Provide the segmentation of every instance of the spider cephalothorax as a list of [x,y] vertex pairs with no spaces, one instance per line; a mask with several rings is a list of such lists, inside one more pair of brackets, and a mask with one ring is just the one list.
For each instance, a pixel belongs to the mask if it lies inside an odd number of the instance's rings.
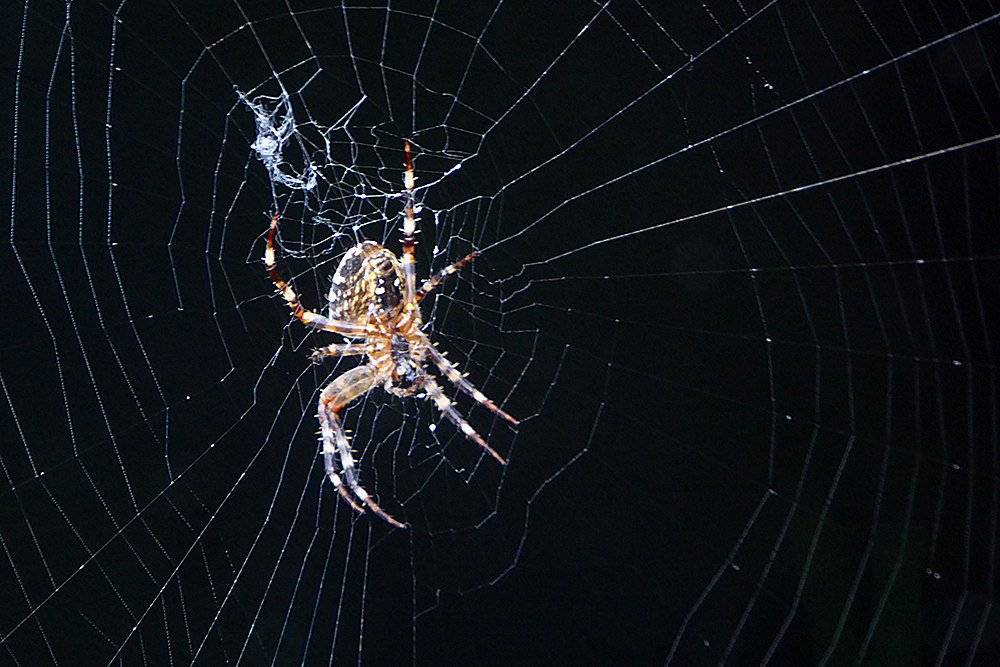
[[328,296],[327,317],[303,308],[293,287],[282,279],[277,271],[274,241],[278,223],[277,213],[272,219],[264,259],[269,274],[296,317],[308,326],[340,334],[358,342],[331,344],[316,351],[312,358],[317,361],[327,356],[365,355],[367,362],[341,374],[320,393],[318,416],[327,475],[344,499],[360,513],[365,505],[395,527],[405,526],[383,510],[360,485],[352,452],[338,413],[346,404],[380,384],[389,393],[399,396],[415,395],[433,400],[438,409],[466,435],[502,464],[505,460],[486,443],[461,415],[434,379],[426,372],[423,363],[429,357],[448,380],[479,403],[514,424],[519,422],[494,404],[468,381],[434,346],[422,330],[419,301],[442,281],[474,257],[473,253],[440,271],[417,288],[413,250],[416,231],[414,181],[409,144],[406,143],[405,197],[402,259],[372,240],[359,243],[345,253],[333,277]]

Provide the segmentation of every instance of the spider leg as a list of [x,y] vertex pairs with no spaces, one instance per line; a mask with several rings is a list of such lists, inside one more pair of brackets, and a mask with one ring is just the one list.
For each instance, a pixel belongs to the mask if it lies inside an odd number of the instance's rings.
[[308,326],[353,337],[363,337],[366,333],[366,326],[330,319],[319,314],[305,309],[301,304],[298,296],[291,284],[284,281],[277,270],[274,240],[277,227],[278,215],[276,212],[272,219],[264,257],[265,266],[272,280],[296,317]]
[[464,258],[445,268],[435,275],[427,280],[423,284],[415,293],[415,301],[419,301],[430,292],[447,277],[459,270],[462,265],[476,257],[478,253],[474,251]]
[[409,304],[415,304],[415,289],[416,275],[414,255],[415,238],[417,231],[416,227],[414,186],[415,182],[410,155],[410,145],[407,140],[404,144],[406,159],[406,170],[404,174],[404,184],[406,191],[404,209],[404,222],[403,255],[401,263],[405,284],[404,303]]
[[[342,497],[359,513],[364,511],[351,494],[385,521],[398,528],[406,528],[405,524],[398,521],[382,510],[372,497],[359,485],[355,463],[348,439],[337,413],[342,408],[352,400],[364,394],[374,387],[376,383],[375,373],[370,367],[363,365],[347,371],[336,379],[322,391],[319,401],[319,416],[326,473]],[[344,481],[338,473],[336,463],[338,458]]]
[[477,401],[477,402],[515,425],[519,422],[497,406],[461,374],[453,364],[445,358],[443,354],[432,345],[428,345],[427,349],[432,359],[437,366],[454,385]]
[[423,385],[426,392],[435,403],[440,411],[467,436],[503,465],[506,465],[506,461],[482,439],[469,423],[461,416],[454,406],[453,402],[446,396],[438,384],[431,378],[427,376]]
[[314,362],[319,362],[325,357],[331,356],[333,357],[359,355],[364,354],[366,350],[366,344],[362,343],[349,343],[347,344],[333,344],[317,349],[312,353],[311,358]]

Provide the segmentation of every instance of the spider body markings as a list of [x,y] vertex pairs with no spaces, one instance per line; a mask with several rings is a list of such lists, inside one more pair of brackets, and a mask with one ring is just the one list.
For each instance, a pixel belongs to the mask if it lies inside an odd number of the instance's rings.
[[364,342],[335,343],[316,350],[311,358],[317,362],[328,356],[365,355],[365,362],[339,376],[323,389],[317,405],[326,474],[342,497],[360,514],[366,507],[396,528],[406,527],[382,509],[359,483],[356,463],[338,412],[352,401],[380,384],[388,393],[402,397],[414,395],[432,400],[440,412],[467,436],[504,466],[506,461],[486,443],[460,413],[423,364],[428,358],[454,386],[514,425],[518,423],[469,382],[436,348],[423,331],[419,301],[476,255],[472,253],[432,276],[417,289],[414,254],[416,228],[414,182],[409,143],[406,142],[405,196],[402,258],[374,241],[361,242],[345,252],[332,279],[326,316],[304,309],[292,285],[282,279],[277,269],[274,239],[277,231],[278,213],[272,217],[263,263],[292,312],[305,325]]

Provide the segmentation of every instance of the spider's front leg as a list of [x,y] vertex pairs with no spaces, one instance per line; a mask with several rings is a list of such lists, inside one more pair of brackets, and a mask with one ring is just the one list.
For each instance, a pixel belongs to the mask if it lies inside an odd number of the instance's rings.
[[[321,425],[321,434],[326,473],[342,497],[358,512],[363,512],[355,498],[393,526],[400,528],[406,527],[383,510],[360,485],[357,475],[355,463],[348,439],[338,416],[338,411],[351,401],[372,389],[376,385],[375,373],[370,367],[363,365],[345,372],[324,389],[320,396],[318,417]],[[345,481],[338,475],[336,461],[338,457]]]

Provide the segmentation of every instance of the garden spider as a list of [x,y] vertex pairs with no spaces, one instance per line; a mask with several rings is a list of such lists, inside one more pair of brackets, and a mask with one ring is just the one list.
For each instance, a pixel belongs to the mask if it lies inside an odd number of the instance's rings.
[[360,485],[351,448],[337,412],[351,401],[381,384],[388,393],[401,397],[412,395],[433,400],[439,410],[467,436],[504,466],[505,460],[488,445],[462,416],[434,379],[426,373],[423,362],[429,357],[448,380],[479,403],[515,425],[519,422],[499,408],[467,380],[435,347],[421,329],[422,323],[418,302],[446,278],[477,255],[475,251],[431,277],[417,290],[414,252],[416,229],[414,184],[415,179],[410,158],[410,144],[406,142],[405,194],[402,259],[374,241],[363,241],[346,252],[336,269],[329,292],[327,316],[304,309],[292,285],[281,278],[277,270],[274,240],[278,223],[278,213],[272,217],[264,258],[268,273],[296,317],[308,326],[365,342],[334,343],[315,351],[311,357],[316,362],[328,356],[367,355],[367,362],[342,374],[323,389],[317,404],[326,473],[342,497],[361,514],[365,505],[391,525],[400,528],[406,527],[382,509]]

